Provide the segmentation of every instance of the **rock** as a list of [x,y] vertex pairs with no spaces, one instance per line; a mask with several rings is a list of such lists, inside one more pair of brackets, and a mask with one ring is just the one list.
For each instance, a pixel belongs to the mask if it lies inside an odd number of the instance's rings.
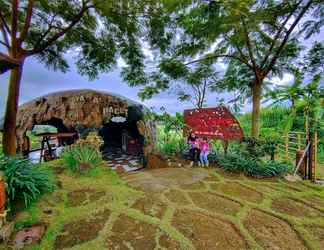
[[149,154],[148,156],[148,160],[147,167],[150,168],[154,169],[157,168],[166,168],[171,166],[171,162],[169,162],[161,155],[156,153],[154,154]]
[[97,213],[92,217],[85,219],[72,221],[65,224],[62,231],[56,238],[54,244],[54,249],[58,250],[70,248],[84,243],[93,240],[97,238],[100,232],[104,227],[111,214],[110,210],[104,210]]
[[40,242],[44,234],[45,230],[45,226],[43,225],[35,225],[23,229],[17,232],[15,236],[14,235],[13,243],[14,249],[21,249],[28,245]]
[[107,241],[107,249],[111,250],[130,249],[137,249],[141,250],[148,249],[156,249],[156,242],[155,235],[156,237],[157,226],[150,224],[146,222],[140,221],[124,215],[121,215],[118,219],[114,224],[112,228],[112,233]]
[[81,172],[84,172],[90,169],[91,165],[88,163],[81,163],[79,166]]
[[115,170],[117,170],[115,171],[119,174],[121,174],[125,172],[125,169],[122,167],[124,166],[118,165]]
[[214,217],[205,215],[204,213],[188,210],[190,209],[177,209],[173,217],[172,221],[172,225],[181,233],[187,238],[190,239],[196,249],[216,250],[223,249],[229,250],[246,249],[250,249],[247,244],[246,240],[240,232],[233,223],[225,219],[221,219]]
[[293,175],[289,174],[287,175],[283,178],[286,178],[284,179],[290,182],[293,182],[302,181],[302,178],[298,175]]

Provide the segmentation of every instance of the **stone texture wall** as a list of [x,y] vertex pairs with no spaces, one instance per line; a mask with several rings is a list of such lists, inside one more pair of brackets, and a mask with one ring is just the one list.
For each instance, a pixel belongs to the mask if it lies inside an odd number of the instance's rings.
[[23,148],[24,137],[27,131],[32,129],[35,124],[43,124],[49,121],[53,118],[61,119],[65,127],[70,131],[75,131],[78,126],[81,126],[85,128],[99,128],[104,122],[108,122],[113,116],[119,116],[128,117],[128,109],[135,106],[143,112],[143,120],[138,121],[138,129],[145,138],[146,143],[145,152],[155,144],[155,127],[153,123],[144,119],[145,107],[126,98],[103,92],[99,92],[91,90],[72,90],[70,91],[60,92],[41,97],[34,100],[23,105],[19,108],[16,133],[17,135],[18,148]]

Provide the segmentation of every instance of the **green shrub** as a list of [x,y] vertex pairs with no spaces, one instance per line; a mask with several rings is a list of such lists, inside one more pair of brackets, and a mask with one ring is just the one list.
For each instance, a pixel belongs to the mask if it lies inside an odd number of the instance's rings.
[[184,138],[181,131],[176,130],[172,130],[166,129],[165,125],[160,125],[158,126],[157,127],[157,137],[156,150],[170,156],[182,153],[187,149],[187,145],[186,138]]
[[32,202],[36,200],[44,193],[53,191],[55,187],[55,182],[53,173],[50,169],[46,168],[39,164],[32,164],[29,160],[16,157],[12,157],[8,158],[3,156],[0,159],[0,170],[4,173],[7,185],[7,193],[9,200],[9,206],[13,201],[21,199],[24,200],[25,206],[28,207]]
[[275,161],[272,160],[268,161],[261,160],[254,157],[250,157],[245,154],[231,154],[233,153],[225,155],[218,155],[217,160],[220,166],[226,170],[233,172],[241,172],[249,176],[260,177],[268,177],[281,176],[292,171],[293,169],[292,165],[285,162]]
[[61,156],[67,167],[74,172],[85,170],[94,167],[98,166],[103,161],[102,158],[101,154],[94,146],[85,144],[77,144],[69,147],[65,148]]
[[182,138],[173,138],[171,139],[170,139],[163,141],[162,140],[158,141],[157,146],[158,151],[162,152],[164,154],[171,156],[171,155],[175,155],[181,153],[182,153],[186,150],[187,146],[187,145],[186,141]]
[[276,146],[278,145],[278,141],[279,141],[277,137],[272,137],[268,136],[266,137],[261,137],[258,139],[253,138],[249,137],[245,137],[240,143],[239,141],[230,143],[228,151],[234,154],[242,154],[246,156],[247,157],[258,159],[263,158],[267,156],[273,160],[276,152]]

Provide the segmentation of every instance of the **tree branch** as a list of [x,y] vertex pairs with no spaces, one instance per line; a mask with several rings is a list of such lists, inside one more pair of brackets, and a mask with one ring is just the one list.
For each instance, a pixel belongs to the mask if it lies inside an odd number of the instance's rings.
[[0,40],[0,44],[1,44],[7,48],[9,51],[10,48],[7,43],[3,42],[5,41]]
[[256,74],[256,71],[255,71],[257,67],[255,59],[253,54],[251,40],[250,42],[249,34],[247,30],[246,24],[244,20],[244,18],[241,18],[243,26],[244,33],[246,38],[246,43],[248,50],[249,56],[252,63],[253,69],[253,70]]
[[12,52],[13,56],[15,57],[18,49],[17,38],[18,14],[18,10],[19,0],[12,0],[12,12],[11,29],[11,34]]
[[263,68],[265,65],[275,46],[281,34],[281,33],[284,29],[287,23],[293,15],[295,11],[296,11],[298,7],[302,2],[303,1],[299,1],[296,5],[294,9],[291,12],[286,18],[277,32],[272,42],[267,54],[266,55],[261,64],[261,68]]
[[24,41],[26,37],[30,26],[31,20],[33,14],[33,10],[34,0],[29,0],[28,3],[26,15],[25,22],[22,32],[21,32],[19,40],[20,44]]
[[3,36],[4,42],[6,44],[4,44],[9,50],[10,46],[9,39],[8,40],[8,35],[4,26],[4,25],[0,19],[0,29]]
[[206,89],[207,91],[206,87],[207,89],[207,81],[205,78],[204,81],[202,93],[201,107],[203,107],[204,102],[206,94]]
[[0,18],[2,25],[3,23],[4,29],[5,29],[7,33],[11,33],[10,29],[7,23],[6,22],[6,21],[3,14],[2,13],[0,8]]
[[55,26],[53,26],[54,20],[55,22],[55,16],[56,18],[57,14],[54,14],[51,19],[51,20],[48,24],[48,28],[40,37],[35,44],[34,48],[35,46],[35,48],[39,46],[42,40],[46,38],[47,35],[51,32],[52,28],[55,28]]
[[231,44],[233,44],[238,51],[242,58],[242,60],[244,60],[246,65],[247,65],[249,64],[247,60],[245,59],[247,59],[245,55],[242,50],[241,50],[237,44],[231,42],[229,37],[227,37],[226,33],[224,36],[225,40],[226,40]]
[[248,63],[247,63],[239,57],[235,56],[236,55],[224,54],[220,54],[216,55],[211,55],[207,57],[206,57],[191,61],[187,63],[185,63],[185,65],[189,65],[192,64],[206,60],[209,60],[222,57],[227,58],[231,58],[237,60],[246,65],[251,69],[254,70],[252,66]]
[[19,65],[22,63],[18,60],[1,52],[0,53],[0,58],[3,58],[8,61],[14,64]]
[[64,28],[59,32],[54,35],[50,38],[43,44],[38,48],[34,48],[31,52],[31,54],[35,54],[40,52],[44,50],[48,47],[53,43],[63,36],[71,29],[77,24],[78,24],[84,15],[86,11],[93,7],[94,7],[94,5],[91,5],[87,6],[83,6],[80,11],[73,19],[69,25]]
[[265,71],[266,74],[268,74],[271,70],[275,64],[280,55],[288,40],[291,34],[296,26],[307,11],[311,6],[313,2],[313,0],[310,0],[303,8],[299,15],[298,15],[293,23],[290,27],[285,36],[279,47],[271,61],[267,67]]

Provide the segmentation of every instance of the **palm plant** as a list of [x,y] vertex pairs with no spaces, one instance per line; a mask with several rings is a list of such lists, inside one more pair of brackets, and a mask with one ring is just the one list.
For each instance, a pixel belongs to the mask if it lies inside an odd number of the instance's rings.
[[294,75],[295,73],[295,80],[293,84],[291,85],[287,85],[279,86],[274,90],[269,92],[268,95],[273,101],[274,99],[274,103],[282,103],[288,101],[291,103],[291,110],[293,114],[296,114],[296,104],[299,99],[304,96],[304,90],[302,86],[303,77],[299,70],[295,70]]
[[288,85],[278,86],[276,90],[270,91],[267,95],[268,99],[274,100],[273,104],[277,104],[279,103],[281,104],[288,101],[291,105],[291,113],[288,117],[286,123],[285,129],[284,129],[287,134],[291,128],[296,117],[296,104],[305,94],[303,86],[302,87],[303,76],[299,70],[297,69],[294,70],[295,80],[292,85]]
[[316,74],[313,78],[312,82],[308,84],[305,88],[304,102],[304,108],[307,120],[309,118],[311,123],[310,126],[313,129],[319,126],[319,121],[322,119],[323,115],[323,111],[322,102],[324,98],[324,89],[322,85],[321,87],[321,76],[320,74]]

